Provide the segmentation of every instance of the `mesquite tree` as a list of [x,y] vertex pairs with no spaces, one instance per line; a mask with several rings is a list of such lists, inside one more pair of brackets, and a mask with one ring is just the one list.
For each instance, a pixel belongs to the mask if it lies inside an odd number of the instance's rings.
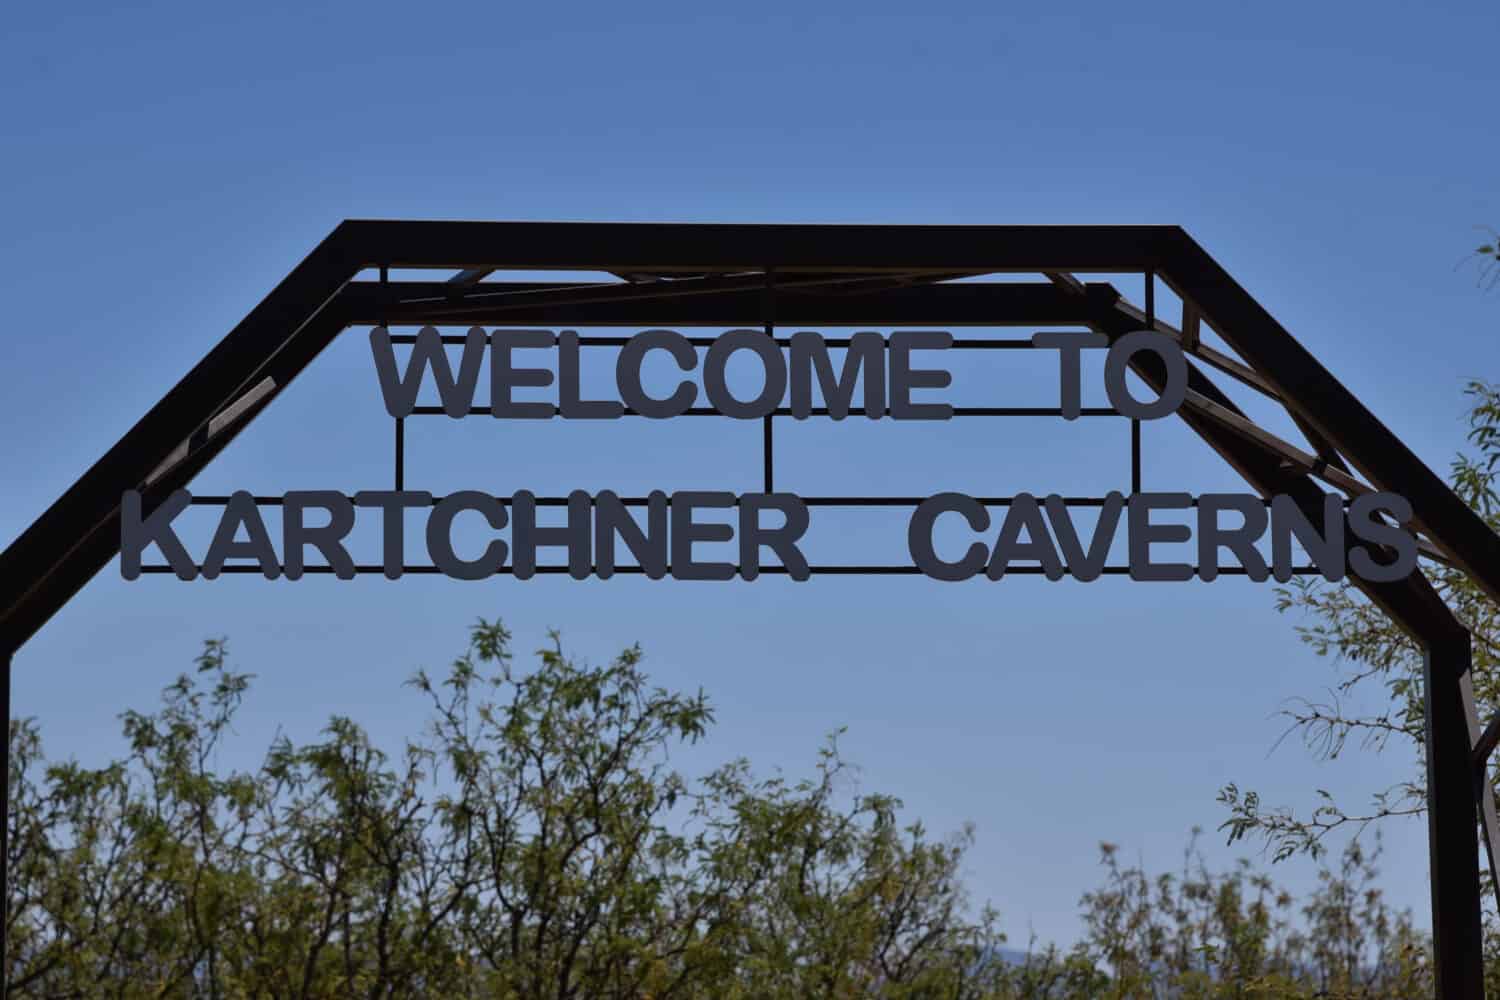
[[[1329,833],[1345,827],[1359,831],[1380,820],[1425,812],[1426,781],[1422,764],[1424,719],[1421,651],[1414,642],[1346,581],[1332,585],[1313,577],[1277,590],[1277,609],[1301,615],[1296,631],[1317,654],[1333,659],[1339,674],[1327,699],[1297,698],[1285,710],[1289,734],[1298,734],[1315,753],[1332,759],[1352,746],[1379,751],[1394,742],[1413,747],[1418,762],[1408,778],[1376,794],[1367,809],[1348,809],[1327,792],[1319,791],[1320,804],[1301,816],[1289,808],[1266,808],[1259,795],[1228,784],[1219,795],[1230,814],[1223,824],[1231,842],[1250,835],[1263,838],[1278,860],[1299,853],[1319,854]],[[1494,529],[1500,532],[1500,387],[1476,378],[1465,387],[1471,452],[1459,454],[1452,462],[1449,478],[1452,489]],[[1423,566],[1439,593],[1469,630],[1473,639],[1472,682],[1480,722],[1487,721],[1500,706],[1500,608],[1462,571],[1425,560]],[[1377,687],[1384,688],[1380,711],[1362,714],[1346,709],[1348,695]],[[1500,262],[1500,244],[1490,243],[1478,248],[1482,282],[1493,285]],[[1491,780],[1500,788],[1500,775],[1491,761]]]
[[601,667],[578,666],[553,642],[528,672],[514,670],[507,631],[496,621],[473,628],[468,650],[438,677],[420,671],[410,682],[429,709],[426,727],[391,758],[350,718],[333,717],[319,740],[301,746],[281,737],[253,771],[217,774],[212,764],[251,679],[231,669],[223,641],[208,642],[194,671],[167,688],[160,711],[123,715],[129,754],[100,768],[45,761],[35,723],[12,723],[10,969],[13,996],[394,997],[398,996],[575,997],[984,996],[1003,970],[988,959],[1000,941],[987,910],[971,917],[958,871],[970,835],[934,842],[919,824],[901,824],[895,799],[858,793],[832,739],[808,780],[757,779],[740,760],[691,783],[666,765],[665,749],[702,738],[714,718],[707,699],[649,687],[635,647]]

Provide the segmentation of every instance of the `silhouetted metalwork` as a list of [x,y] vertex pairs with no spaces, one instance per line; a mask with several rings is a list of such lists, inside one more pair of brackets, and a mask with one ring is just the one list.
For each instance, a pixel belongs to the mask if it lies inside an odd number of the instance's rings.
[[[1290,495],[1315,524],[1321,516],[1322,481],[1348,497],[1378,489],[1401,494],[1412,504],[1422,555],[1458,567],[1500,601],[1500,538],[1179,227],[705,225],[376,221],[344,221],[91,468],[0,555],[0,652],[9,664],[13,654],[119,551],[121,494],[138,488],[148,512],[207,465],[343,330],[352,325],[487,325],[569,327],[924,327],[1079,326],[1117,339],[1144,326],[1176,338],[1189,358],[1189,395],[1177,415],[1264,496]],[[1500,720],[1481,731],[1469,684],[1470,636],[1421,571],[1395,582],[1353,581],[1425,650],[1428,789],[1433,925],[1439,997],[1482,997],[1477,825],[1483,816],[1491,867],[1497,863],[1497,830],[1485,765],[1500,736]],[[1215,370],[1285,406],[1309,451],[1254,424],[1204,371]],[[1145,275],[1144,310],[1126,301],[1112,285],[1079,279],[1078,274]],[[554,282],[486,280],[507,271],[589,272],[612,280]],[[1178,327],[1155,315],[1155,281],[1162,281],[1184,304]],[[1131,362],[1136,374],[1160,391],[1166,374],[1155,356],[1141,351]],[[920,498],[807,497],[808,504],[892,505]],[[1025,348],[1029,340],[962,338],[956,346],[979,350]],[[392,268],[457,272],[429,282],[391,280]],[[1000,416],[1057,411],[997,407],[960,410],[961,415]],[[764,482],[772,483],[773,441],[768,417],[763,442]],[[909,567],[826,567],[817,572],[892,574]],[[958,280],[1014,273],[1038,275],[1038,282]],[[1139,425],[1132,432],[1131,480],[1139,488]],[[1211,329],[1238,358],[1201,343],[1203,328]],[[404,435],[397,424],[396,483],[404,480]],[[583,342],[610,346],[623,338],[591,337]],[[0,684],[9,709],[9,672]],[[381,280],[359,280],[371,268]]]

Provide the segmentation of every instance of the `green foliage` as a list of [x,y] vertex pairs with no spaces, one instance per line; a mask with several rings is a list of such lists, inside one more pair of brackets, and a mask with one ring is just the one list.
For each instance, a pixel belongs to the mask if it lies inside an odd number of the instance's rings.
[[223,641],[208,642],[195,671],[166,688],[159,712],[122,716],[129,756],[99,769],[45,761],[35,723],[13,722],[11,972],[12,996],[226,997],[619,997],[986,996],[1002,967],[983,961],[1001,941],[988,911],[971,921],[958,873],[970,833],[943,842],[898,819],[900,804],[887,796],[857,794],[832,738],[808,780],[756,779],[740,760],[691,785],[664,763],[669,746],[700,740],[714,719],[708,700],[648,687],[636,647],[600,668],[578,666],[553,642],[529,673],[514,672],[507,631],[497,622],[474,627],[468,649],[439,679],[421,671],[409,682],[430,708],[425,730],[391,759],[352,720],[335,716],[317,741],[302,746],[280,737],[254,772],[219,775],[211,765],[251,679],[229,668]]
[[1085,995],[1104,997],[1251,998],[1314,997],[1415,997],[1432,995],[1428,940],[1413,928],[1409,914],[1392,914],[1376,884],[1375,859],[1352,842],[1336,870],[1322,870],[1320,886],[1301,905],[1245,860],[1226,873],[1211,873],[1190,841],[1180,873],[1151,876],[1140,867],[1123,867],[1113,844],[1101,845],[1106,884],[1083,898],[1086,937],[1075,957],[1081,966],[1096,963],[1110,973]]
[[[1381,750],[1393,739],[1412,748],[1418,762],[1409,779],[1377,793],[1368,809],[1348,812],[1325,791],[1318,791],[1319,804],[1303,816],[1285,808],[1266,808],[1258,795],[1228,784],[1218,798],[1230,814],[1221,826],[1231,843],[1249,835],[1263,839],[1277,860],[1299,853],[1320,854],[1327,834],[1342,827],[1360,830],[1388,817],[1415,815],[1425,811],[1425,771],[1422,763],[1424,718],[1421,651],[1413,641],[1347,581],[1333,585],[1316,578],[1305,578],[1277,591],[1277,609],[1301,614],[1297,634],[1319,655],[1333,659],[1341,673],[1327,701],[1294,700],[1284,714],[1289,720],[1288,734],[1297,733],[1314,753],[1334,759],[1354,741],[1361,748]],[[1472,685],[1479,717],[1488,720],[1500,706],[1500,607],[1462,570],[1428,561],[1421,568],[1473,637]],[[1448,477],[1456,493],[1500,532],[1500,387],[1481,381],[1468,383],[1468,440],[1476,452],[1455,457]],[[1377,686],[1384,688],[1385,711],[1364,715],[1346,712],[1344,704],[1351,692]],[[1491,780],[1500,788],[1500,772],[1491,771]]]
[[253,772],[220,775],[212,765],[252,679],[230,668],[223,640],[208,642],[193,671],[166,688],[158,712],[122,715],[128,754],[97,769],[46,761],[35,722],[12,722],[10,972],[12,997],[162,997],[807,998],[1006,1000],[1017,998],[1429,996],[1428,943],[1373,889],[1373,862],[1355,849],[1301,907],[1247,865],[1213,875],[1190,847],[1180,874],[1151,877],[1103,845],[1104,885],[1082,898],[1083,939],[1066,954],[1053,947],[1006,953],[993,909],[971,910],[961,874],[973,829],[938,841],[888,796],[860,792],[832,734],[806,779],[759,778],[739,759],[692,783],[666,765],[669,748],[703,739],[714,721],[707,698],[649,687],[635,646],[599,668],[566,658],[556,636],[529,673],[514,670],[507,631],[497,622],[479,622],[464,653],[438,677],[419,671],[409,684],[428,709],[423,729],[393,758],[373,745],[355,721],[337,716],[307,745],[279,737]]
[[[1257,793],[1227,784],[1218,798],[1229,812],[1220,829],[1228,832],[1229,843],[1252,836],[1262,840],[1277,861],[1298,853],[1320,856],[1328,833],[1344,827],[1359,832],[1380,820],[1425,812],[1424,718],[1421,651],[1406,634],[1347,582],[1331,585],[1311,578],[1277,590],[1277,610],[1299,613],[1298,634],[1318,655],[1334,659],[1339,675],[1327,701],[1294,700],[1284,713],[1290,723],[1284,736],[1296,733],[1318,755],[1334,759],[1354,740],[1362,749],[1382,750],[1393,740],[1412,749],[1417,762],[1409,778],[1376,793],[1368,809],[1348,811],[1323,789],[1313,810],[1301,815],[1286,807],[1266,807]],[[1470,632],[1474,644],[1470,681],[1480,720],[1491,718],[1500,706],[1500,607],[1462,571],[1430,560],[1421,567],[1444,600]],[[1449,481],[1456,494],[1495,530],[1500,531],[1500,387],[1478,379],[1467,384],[1469,454],[1459,454],[1451,464]],[[1482,280],[1493,286],[1500,278],[1500,243],[1492,239],[1476,249]],[[1383,687],[1383,712],[1361,714],[1345,710],[1351,692]],[[1488,870],[1478,873],[1489,901],[1496,889]],[[1492,759],[1488,777],[1493,787],[1500,787],[1500,776]]]

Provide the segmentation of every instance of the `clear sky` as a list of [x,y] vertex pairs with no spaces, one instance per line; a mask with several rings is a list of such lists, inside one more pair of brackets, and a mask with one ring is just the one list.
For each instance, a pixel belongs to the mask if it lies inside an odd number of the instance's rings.
[[[0,249],[8,324],[0,341],[0,539],[12,540],[343,217],[903,223],[1169,223],[1183,225],[1430,465],[1442,472],[1463,442],[1463,380],[1500,377],[1499,302],[1462,258],[1500,218],[1494,109],[1500,12],[1492,3],[900,5],[267,4],[19,5],[0,36],[0,175],[6,235]],[[936,832],[977,824],[969,876],[1015,938],[1074,939],[1078,896],[1098,880],[1096,842],[1106,838],[1157,869],[1176,865],[1190,827],[1221,822],[1215,791],[1228,780],[1304,808],[1320,786],[1354,804],[1411,772],[1405,750],[1316,764],[1294,742],[1271,754],[1284,698],[1323,693],[1334,677],[1273,610],[1272,587],[1224,578],[1211,585],[883,579],[714,584],[430,579],[122,581],[112,565],[19,654],[13,710],[40,718],[51,752],[94,762],[119,749],[117,712],[148,705],[209,635],[228,635],[237,664],[258,674],[237,746],[258,751],[277,727],[309,739],[330,712],[351,713],[389,746],[416,723],[419,704],[399,684],[416,666],[447,663],[476,616],[503,616],[526,652],[555,625],[576,653],[596,661],[639,639],[661,684],[708,691],[720,710],[713,739],[677,761],[694,773],[743,753],[763,771],[809,772],[821,735],[839,725],[869,789],[895,793]],[[778,485],[801,492],[1096,491],[1128,485],[1124,426],[1018,422],[935,427],[806,424],[780,438]],[[592,427],[437,421],[412,427],[408,484],[434,490],[755,488],[759,428],[712,420]],[[389,482],[390,438],[362,329],[348,331],[195,486],[199,491],[378,488]],[[1194,491],[1243,488],[1179,427],[1151,425],[1146,432],[1147,485]],[[819,516],[817,552],[904,559],[903,522]],[[1386,887],[1426,923],[1425,822],[1389,827]],[[959,379],[1000,406],[1027,390],[1008,351]],[[1305,889],[1313,869],[1291,861],[1278,874]]]

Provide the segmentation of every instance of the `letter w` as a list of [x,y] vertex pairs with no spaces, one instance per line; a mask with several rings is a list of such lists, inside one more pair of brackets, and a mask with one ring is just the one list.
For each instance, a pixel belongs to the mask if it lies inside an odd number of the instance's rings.
[[439,332],[431,326],[422,327],[417,336],[403,376],[398,377],[391,337],[384,325],[371,330],[370,339],[373,358],[387,411],[392,417],[403,418],[411,414],[415,406],[424,370],[430,368],[438,388],[443,410],[451,418],[465,417],[471,409],[487,340],[484,330],[476,325],[466,334],[458,378],[454,378]]

